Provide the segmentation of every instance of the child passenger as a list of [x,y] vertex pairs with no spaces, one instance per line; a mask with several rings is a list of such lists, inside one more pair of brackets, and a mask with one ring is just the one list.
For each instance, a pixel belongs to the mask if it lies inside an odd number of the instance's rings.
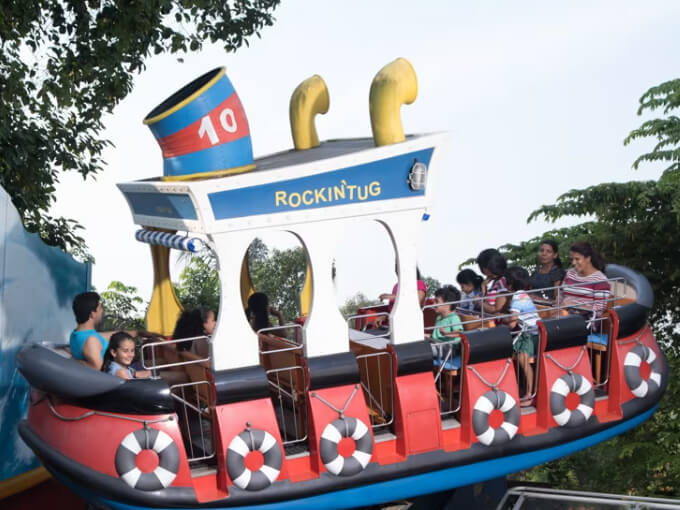
[[150,377],[151,373],[147,370],[135,371],[131,366],[135,356],[135,343],[133,338],[126,332],[120,331],[111,336],[103,362],[101,371],[111,374],[124,379],[141,378]]
[[486,277],[482,284],[482,291],[486,298],[483,302],[484,311],[489,313],[496,314],[503,313],[506,308],[508,301],[508,297],[503,295],[507,291],[506,284],[505,272],[507,268],[507,262],[504,256],[496,249],[486,249],[479,254],[477,260],[480,270]]
[[460,339],[459,332],[464,330],[460,319],[457,314],[453,311],[456,306],[455,304],[444,304],[455,302],[460,300],[460,292],[454,286],[448,285],[435,291],[435,304],[440,305],[435,308],[437,316],[434,328],[428,337],[441,342],[451,342],[456,345],[460,343]]
[[462,290],[461,297],[461,302],[458,306],[459,309],[470,311],[480,310],[481,300],[476,300],[482,297],[482,286],[483,278],[472,270],[470,269],[465,269],[459,272],[456,279]]
[[[530,282],[530,277],[527,271],[522,267],[514,266],[507,270],[506,277],[509,290],[513,292],[509,308],[513,316],[507,321],[512,329],[521,328],[518,336],[513,346],[514,350],[517,354],[517,358],[526,380],[526,394],[523,398],[533,394],[534,376],[530,360],[535,354],[537,342],[537,322],[540,318],[535,305],[527,292]],[[531,404],[527,401],[526,405]]]

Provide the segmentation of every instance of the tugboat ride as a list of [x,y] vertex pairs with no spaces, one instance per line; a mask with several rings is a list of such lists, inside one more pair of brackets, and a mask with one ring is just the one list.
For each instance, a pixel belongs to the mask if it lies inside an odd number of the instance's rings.
[[[248,120],[223,67],[204,74],[161,103],[144,119],[163,151],[163,177],[118,185],[130,206],[138,240],[151,244],[155,281],[146,327],[169,338],[180,311],[168,274],[169,249],[212,250],[218,263],[221,292],[217,326],[212,336],[189,339],[193,349],[179,349],[177,340],[156,340],[142,346],[142,359],[152,378],[126,380],[83,366],[62,349],[31,345],[18,354],[18,366],[32,389],[28,417],[19,426],[20,435],[55,477],[95,505],[114,509],[157,508],[353,508],[445,490],[505,475],[573,453],[624,432],[651,417],[667,385],[668,366],[646,320],[654,299],[648,280],[634,270],[611,264],[606,267],[606,307],[597,314],[586,306],[567,306],[561,298],[565,286],[550,289],[555,300],[542,299],[543,289],[533,290],[541,319],[536,323],[537,346],[529,361],[532,372],[521,371],[512,344],[523,329],[507,327],[508,314],[456,310],[464,328],[457,343],[427,340],[434,327],[437,304],[419,302],[416,278],[416,232],[427,214],[447,138],[445,134],[403,135],[399,109],[417,98],[416,76],[410,63],[400,58],[381,69],[371,85],[369,97],[373,137],[319,142],[314,123],[315,115],[329,110],[329,94],[322,77],[314,76],[301,83],[290,98],[290,119],[295,149],[253,160]],[[250,289],[246,252],[253,239],[271,231],[287,231],[298,237],[307,254],[307,278],[301,297],[303,317],[282,328],[253,330],[243,311]],[[399,281],[394,306],[360,309],[358,315],[344,318],[337,308],[333,277],[334,239],[367,219],[383,226],[393,242]]]

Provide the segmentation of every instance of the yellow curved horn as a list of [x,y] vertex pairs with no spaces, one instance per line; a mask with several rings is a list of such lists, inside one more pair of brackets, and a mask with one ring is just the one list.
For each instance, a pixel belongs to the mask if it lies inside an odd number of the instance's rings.
[[328,112],[330,100],[326,84],[321,76],[315,75],[301,82],[291,96],[289,110],[291,129],[295,150],[306,150],[320,145],[314,121],[315,114],[324,114]]
[[[169,248],[156,245],[150,245],[154,272],[154,287],[152,296],[146,316],[146,329],[166,336],[172,336],[177,319],[182,311],[182,307],[176,295],[170,278],[169,265]],[[175,230],[167,230],[149,227],[143,227],[148,230],[156,230],[175,234]]]
[[403,58],[399,58],[385,66],[377,73],[371,85],[369,96],[369,105],[372,131],[376,146],[388,145],[405,141],[405,137],[400,115],[401,104],[410,104],[414,102],[417,96],[417,78],[413,67],[409,61]]

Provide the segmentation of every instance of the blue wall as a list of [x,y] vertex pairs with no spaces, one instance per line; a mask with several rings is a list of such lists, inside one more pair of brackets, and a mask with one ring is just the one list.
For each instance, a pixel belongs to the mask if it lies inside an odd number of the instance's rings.
[[0,187],[0,482],[38,466],[38,462],[31,451],[21,440],[16,431],[17,424],[26,414],[28,403],[28,389],[25,381],[18,372],[15,365],[15,357],[20,348],[27,343],[42,342],[66,343],[70,332],[75,324],[71,307],[72,300],[75,295],[88,289],[90,284],[90,265],[77,262],[59,249],[45,245],[37,235],[26,232],[18,214],[5,190]]

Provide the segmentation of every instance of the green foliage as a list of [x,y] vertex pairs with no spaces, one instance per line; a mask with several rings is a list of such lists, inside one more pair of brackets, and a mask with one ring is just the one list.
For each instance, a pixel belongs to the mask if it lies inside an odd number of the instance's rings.
[[[667,161],[671,163],[665,172],[680,171],[680,118],[671,114],[667,118],[655,119],[644,122],[639,128],[632,131],[624,141],[626,145],[634,140],[642,138],[657,138],[657,143],[651,152],[640,155],[632,165],[636,170],[642,162],[661,161]],[[651,88],[641,97],[638,116],[648,110],[653,111],[661,108],[665,115],[680,107],[680,79],[674,79]]]
[[434,292],[438,289],[442,287],[441,282],[433,277],[429,276],[424,276],[423,279],[426,285],[427,289],[427,297],[431,297],[434,296]]
[[138,296],[136,287],[126,285],[119,281],[112,281],[107,288],[107,290],[101,293],[104,311],[104,321],[101,328],[106,331],[140,329],[144,329],[144,320],[141,314],[140,308],[144,303],[143,299]]
[[103,169],[102,151],[111,143],[99,137],[103,128],[102,120],[132,89],[134,75],[145,69],[146,59],[154,54],[199,51],[205,42],[220,43],[226,51],[235,51],[263,28],[273,23],[272,11],[280,0],[242,0],[236,1],[194,0],[152,0],[137,2],[99,1],[28,0],[3,2],[0,8],[0,77],[0,183],[10,195],[28,230],[40,233],[44,240],[65,250],[84,249],[84,240],[76,234],[80,227],[74,220],[50,217],[47,213],[55,200],[55,187],[62,172],[77,172],[84,178],[91,177]]
[[[638,138],[655,137],[658,142],[652,151],[639,157],[633,164],[636,169],[642,161],[670,161],[659,181],[606,183],[580,190],[572,190],[559,197],[556,204],[543,206],[531,214],[529,221],[541,217],[553,222],[566,217],[587,218],[585,222],[574,226],[553,230],[526,242],[504,245],[501,249],[512,263],[530,267],[535,266],[537,249],[542,237],[554,238],[560,245],[560,254],[564,262],[570,244],[577,240],[588,240],[610,261],[636,269],[646,276],[654,289],[655,305],[650,316],[650,323],[666,354],[672,374],[680,369],[680,333],[677,326],[680,321],[680,222],[680,123],[677,117],[669,115],[665,118],[646,121],[626,138],[624,144]],[[516,475],[518,479],[544,482],[566,489],[594,490],[652,496],[680,496],[680,385],[677,378],[671,376],[668,388],[659,408],[649,421],[623,435],[584,451]],[[680,107],[680,80],[673,80],[651,89],[641,98],[638,113],[659,108],[666,114]]]
[[[302,247],[282,250],[275,249],[271,250],[259,239],[255,239],[248,250],[250,275],[255,291],[268,294],[270,305],[282,311],[285,319],[289,321],[300,315],[299,295],[304,284],[306,268],[306,257]],[[189,309],[201,305],[205,305],[216,311],[219,309],[220,287],[215,258],[212,252],[207,251],[191,258],[181,274],[179,283],[175,287],[176,293],[184,308]]]
[[302,247],[282,250],[275,249],[261,252],[259,260],[252,257],[249,261],[251,280],[256,291],[267,294],[271,305],[282,312],[285,320],[289,321],[296,317],[300,316],[300,305],[299,296],[304,284],[307,264],[305,252]]
[[184,309],[190,310],[199,306],[207,306],[214,311],[217,312],[219,308],[220,292],[220,285],[218,273],[215,269],[211,259],[198,256],[193,256],[180,275],[180,281],[175,287],[175,291],[178,298]]
[[345,303],[340,308],[341,313],[346,317],[348,317],[352,315],[356,315],[358,309],[368,306],[380,304],[378,300],[370,299],[361,292],[357,292],[356,294],[351,297],[346,299]]

